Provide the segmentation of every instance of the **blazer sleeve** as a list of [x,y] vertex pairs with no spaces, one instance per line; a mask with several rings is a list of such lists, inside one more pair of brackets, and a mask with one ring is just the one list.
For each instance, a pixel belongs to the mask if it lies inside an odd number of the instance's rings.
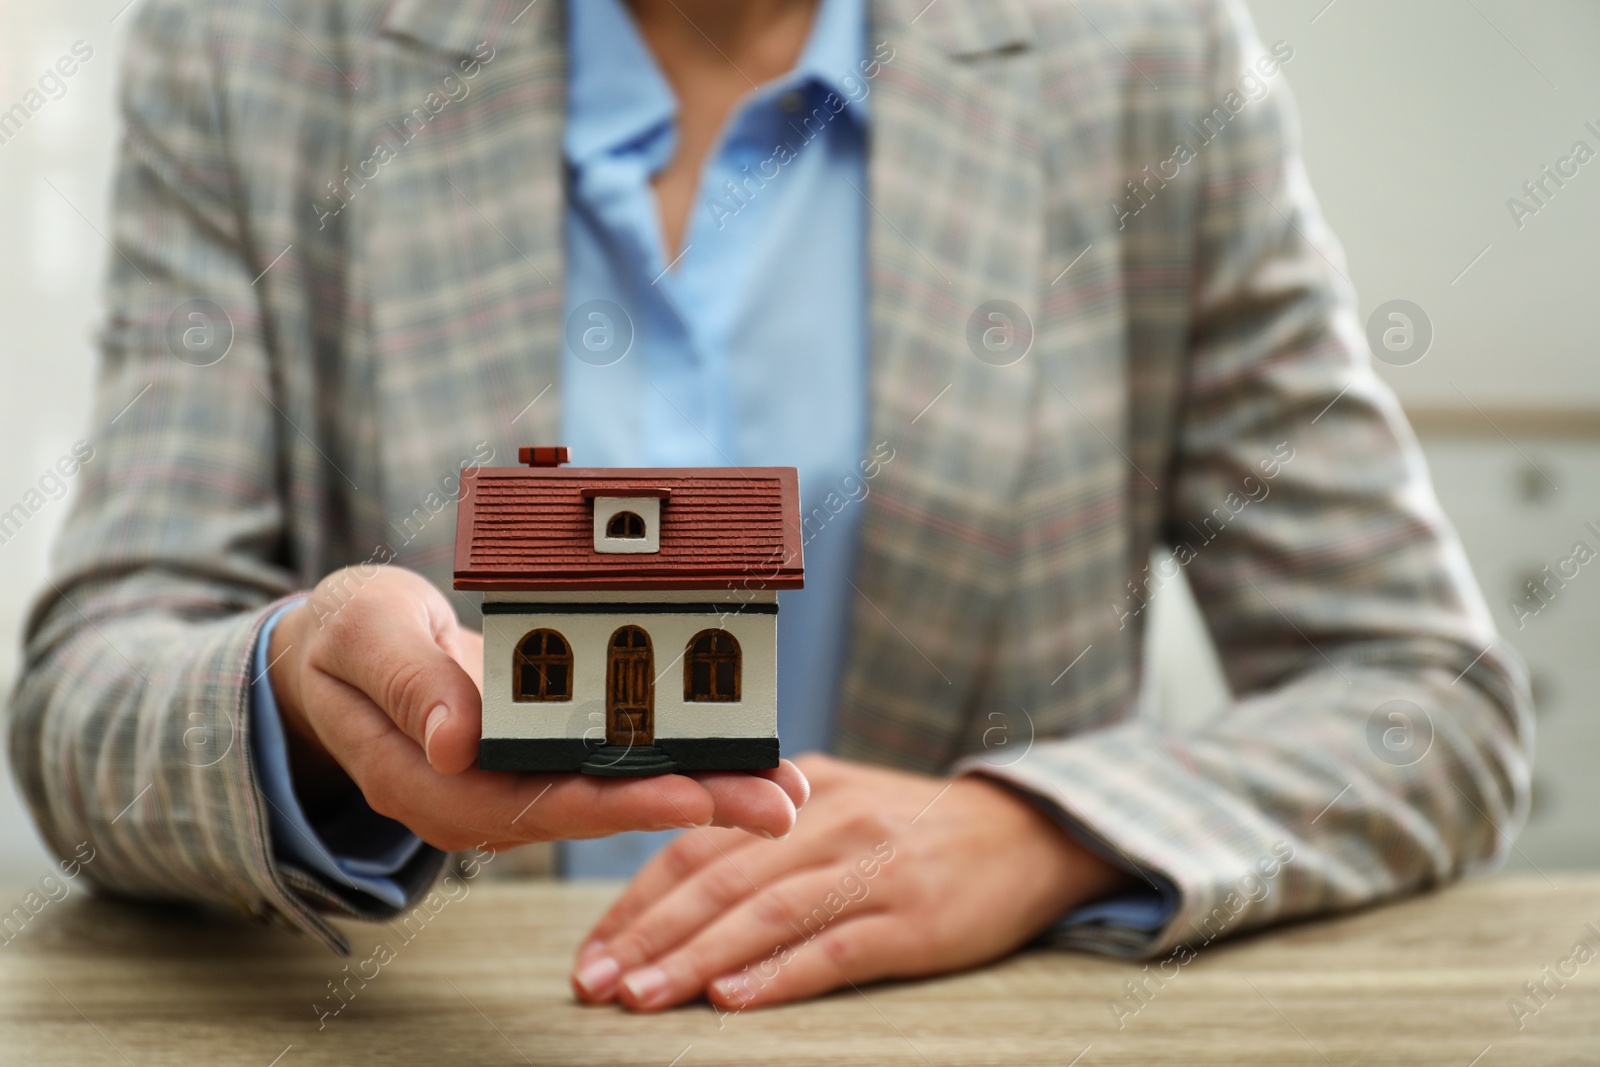
[[[55,547],[50,578],[26,625],[23,671],[11,707],[10,754],[23,793],[50,848],[65,856],[87,841],[95,857],[82,870],[100,888],[132,896],[220,905],[295,926],[344,951],[345,941],[315,910],[361,911],[324,880],[274,858],[245,715],[252,652],[262,623],[299,583],[286,561],[280,437],[296,433],[273,403],[274,373],[257,281],[266,269],[296,270],[294,255],[251,246],[235,196],[212,53],[187,4],[157,0],[140,12],[126,52],[121,101],[125,130],[114,182],[110,269],[90,446],[75,504]],[[427,849],[431,871],[414,871],[413,888],[437,874],[443,854]]]
[[[1457,538],[1436,502],[1419,448],[1393,396],[1373,371],[1340,248],[1324,225],[1300,162],[1294,116],[1279,77],[1267,98],[1248,103],[1199,155],[1191,318],[1184,396],[1167,477],[1162,532],[1173,558],[1154,570],[1188,575],[1235,698],[1213,723],[1189,733],[1141,719],[1036,747],[1006,772],[969,760],[962,768],[1006,778],[1049,804],[1112,859],[1176,885],[1179,906],[1156,933],[1068,923],[1053,932],[1059,942],[1130,955],[1180,953],[1251,928],[1410,893],[1502,859],[1528,808],[1532,719],[1527,685],[1519,660],[1495,630]],[[1263,52],[1239,3],[1214,4],[1212,100],[1221,106],[1249,61]]]

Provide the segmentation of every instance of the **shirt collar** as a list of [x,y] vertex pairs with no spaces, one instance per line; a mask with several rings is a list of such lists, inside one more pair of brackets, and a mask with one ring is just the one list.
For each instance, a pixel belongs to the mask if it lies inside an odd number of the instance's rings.
[[677,103],[670,87],[621,0],[569,0],[567,7],[568,31],[568,95],[564,147],[567,158],[575,164],[638,142],[676,117]]
[[863,68],[867,53],[867,23],[866,0],[821,0],[808,41],[792,73],[780,81],[787,85],[797,85],[811,79],[838,94],[860,118],[865,119],[867,112],[867,88]]
[[[596,156],[631,146],[671,126],[677,115],[677,103],[670,86],[621,0],[569,0],[566,7],[568,31],[568,95],[564,148],[568,161],[578,165]],[[810,34],[793,71],[766,88],[773,90],[796,88],[812,80],[838,94],[863,120],[866,115],[866,82],[861,68],[866,55],[866,0],[821,0]]]

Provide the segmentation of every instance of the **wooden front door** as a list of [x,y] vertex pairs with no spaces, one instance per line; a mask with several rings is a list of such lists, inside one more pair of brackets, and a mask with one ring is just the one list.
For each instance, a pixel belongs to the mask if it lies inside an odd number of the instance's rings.
[[621,627],[613,634],[609,644],[607,670],[607,710],[606,741],[608,745],[645,746],[653,744],[653,698],[654,682],[652,649],[648,635],[638,626]]

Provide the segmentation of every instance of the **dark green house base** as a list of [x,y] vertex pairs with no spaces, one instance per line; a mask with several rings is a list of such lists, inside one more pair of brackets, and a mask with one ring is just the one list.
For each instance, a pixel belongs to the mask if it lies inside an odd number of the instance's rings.
[[651,746],[612,746],[579,738],[534,739],[518,738],[481,738],[477,765],[484,770],[548,773],[585,773],[616,778],[702,771],[756,771],[778,767],[780,753],[779,738],[659,738]]

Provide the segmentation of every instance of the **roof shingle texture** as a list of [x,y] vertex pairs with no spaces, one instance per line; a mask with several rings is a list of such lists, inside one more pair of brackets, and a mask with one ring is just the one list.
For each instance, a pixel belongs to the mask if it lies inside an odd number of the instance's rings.
[[[454,585],[457,589],[478,590],[797,588],[803,583],[797,478],[793,468],[703,468],[613,469],[494,467],[465,469],[462,473],[463,499],[459,504]],[[661,505],[659,554],[611,554],[594,551],[591,495],[625,496],[635,490],[669,490]]]

